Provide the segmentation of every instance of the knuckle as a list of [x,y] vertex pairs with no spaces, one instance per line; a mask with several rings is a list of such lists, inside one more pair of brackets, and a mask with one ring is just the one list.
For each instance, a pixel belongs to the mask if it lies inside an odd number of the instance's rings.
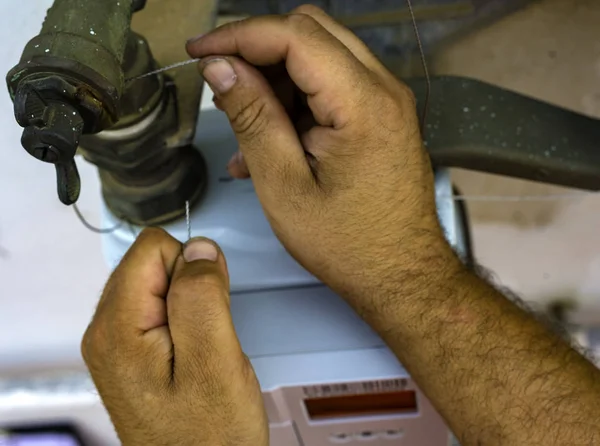
[[109,350],[106,345],[107,343],[107,338],[104,330],[101,325],[95,322],[92,322],[84,334],[81,345],[81,353],[85,363],[91,366],[98,362],[102,362],[101,358],[105,357]]
[[398,82],[399,86],[399,94],[400,100],[408,106],[416,108],[417,102],[416,97],[413,90],[404,83],[402,82]]
[[408,116],[416,110],[416,102],[411,103],[411,95],[412,93],[408,87],[401,87],[400,93],[393,92],[382,86],[374,92],[371,103],[378,112],[376,115],[380,117],[377,124],[391,133],[397,133],[405,131]]
[[233,114],[230,119],[233,130],[238,134],[250,139],[257,137],[263,132],[268,124],[268,121],[266,117],[266,104],[264,100],[257,96],[250,101]]
[[138,235],[138,240],[156,240],[161,239],[168,235],[166,231],[162,228],[158,227],[147,227]]
[[389,116],[393,119],[396,120],[398,116],[398,113],[401,108],[399,102],[395,97],[391,95],[386,92],[381,93],[383,94],[378,95],[377,101],[377,106],[382,112],[382,116]]
[[325,11],[322,9],[314,5],[310,4],[304,4],[292,10],[292,14],[302,14],[311,16],[322,15],[326,15]]
[[91,330],[91,326],[89,326],[86,331],[82,339],[80,347],[81,354],[83,359],[85,363],[88,363],[90,358],[90,349],[92,348],[91,341],[91,336],[90,332]]
[[313,16],[308,13],[293,13],[288,16],[288,21],[292,28],[301,34],[305,35],[307,34],[309,35],[321,29],[321,27],[319,23]]

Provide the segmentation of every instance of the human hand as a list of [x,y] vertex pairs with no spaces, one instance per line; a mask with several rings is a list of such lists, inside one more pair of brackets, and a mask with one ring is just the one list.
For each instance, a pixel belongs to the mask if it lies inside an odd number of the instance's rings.
[[384,291],[386,284],[398,281],[403,272],[418,275],[418,260],[451,254],[436,218],[432,170],[420,136],[415,101],[411,91],[388,71],[357,37],[316,7],[305,6],[286,16],[257,17],[226,25],[188,44],[189,55],[204,58],[199,67],[216,94],[215,104],[228,115],[242,154],[235,157],[229,165],[230,172],[238,178],[251,176],[257,193],[275,233],[289,251],[302,265],[345,297],[362,299]]
[[203,239],[194,239],[184,247],[161,229],[146,229],[139,237],[108,281],[94,317],[82,341],[82,354],[123,445],[128,446],[186,446],[268,446],[268,426],[259,385],[251,365],[242,351],[232,323],[229,305],[229,280],[225,258],[215,244]]

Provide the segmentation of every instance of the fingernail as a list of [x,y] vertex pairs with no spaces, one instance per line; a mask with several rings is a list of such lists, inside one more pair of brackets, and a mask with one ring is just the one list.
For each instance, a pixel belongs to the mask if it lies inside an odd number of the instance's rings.
[[183,255],[185,262],[191,262],[199,260],[207,260],[215,262],[218,257],[218,250],[214,244],[202,238],[194,238],[187,242],[184,248]]
[[204,77],[215,93],[225,94],[233,87],[237,80],[237,76],[231,64],[225,59],[214,59],[207,61],[203,71]]
[[186,43],[186,44],[190,44],[195,42],[199,40],[207,34],[204,33],[188,39]]

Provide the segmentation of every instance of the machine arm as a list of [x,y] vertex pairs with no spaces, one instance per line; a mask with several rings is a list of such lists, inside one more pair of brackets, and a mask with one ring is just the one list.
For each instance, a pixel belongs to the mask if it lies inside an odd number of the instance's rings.
[[[465,168],[541,182],[595,191],[600,190],[600,124],[598,120],[510,91],[472,79],[448,76],[434,77],[431,83],[431,101],[424,136],[426,145],[434,165]],[[426,82],[421,79],[407,80],[420,104],[424,103]]]

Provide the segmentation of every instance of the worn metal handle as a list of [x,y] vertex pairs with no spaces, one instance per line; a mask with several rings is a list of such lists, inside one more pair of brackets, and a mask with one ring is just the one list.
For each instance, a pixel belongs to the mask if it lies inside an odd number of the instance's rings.
[[[472,79],[455,77],[437,77],[432,79],[431,100],[427,123],[424,132],[424,139],[433,163],[438,166],[458,167],[564,186],[590,190],[600,190],[600,121],[538,100]],[[406,81],[417,97],[418,104],[422,107],[427,83],[419,78]]]

